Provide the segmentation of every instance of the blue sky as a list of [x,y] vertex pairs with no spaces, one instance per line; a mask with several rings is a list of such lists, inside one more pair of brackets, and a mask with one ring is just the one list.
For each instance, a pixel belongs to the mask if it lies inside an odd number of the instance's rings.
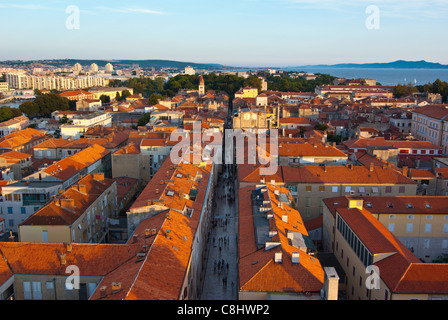
[[[22,1],[0,0],[0,17],[3,27],[0,44],[0,60],[19,59],[25,60],[50,58],[107,59],[165,59],[194,62],[215,63],[234,66],[290,66],[314,64],[385,62],[399,60],[424,60],[448,64],[448,42],[444,33],[448,28],[448,0],[416,1],[412,0],[217,0],[114,1],[58,0]],[[365,24],[370,15],[365,10],[370,5],[375,5],[379,10],[379,29],[368,29]],[[65,22],[72,16],[65,11],[70,5],[80,9],[79,29],[68,29]]]

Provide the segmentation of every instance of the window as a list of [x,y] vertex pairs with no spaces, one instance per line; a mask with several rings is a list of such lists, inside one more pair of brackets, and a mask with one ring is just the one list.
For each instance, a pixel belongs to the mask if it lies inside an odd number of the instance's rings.
[[408,219],[414,219],[414,215],[408,215]]
[[43,230],[42,233],[42,242],[44,243],[48,243],[48,231]]
[[24,299],[27,300],[31,300],[32,298],[31,287],[31,283],[29,282],[23,282]]
[[390,186],[386,186],[385,189],[385,193],[391,193],[392,191],[392,187]]
[[430,247],[430,239],[424,239],[424,243],[423,244],[425,249],[429,249]]
[[310,186],[306,186],[305,190],[306,188],[306,192],[311,192],[312,191],[312,187]]
[[32,289],[33,299],[36,300],[42,300],[41,282],[32,282]]
[[427,214],[426,219],[430,220],[434,217],[432,215],[428,215]]
[[319,186],[319,191],[321,192],[325,192],[325,186]]
[[406,229],[408,233],[413,232],[413,224],[412,223],[408,223],[407,225],[407,229]]
[[390,232],[394,232],[395,224],[393,223],[389,223],[388,225],[388,229]]
[[359,191],[360,193],[364,193],[365,191],[365,187],[359,187]]
[[346,186],[345,188],[345,192],[348,193],[351,191],[351,186]]
[[26,208],[25,207],[21,207],[21,214],[26,214]]
[[311,205],[311,198],[310,197],[306,197],[305,200],[305,205],[306,207],[310,207]]
[[334,186],[333,185],[332,190],[333,193],[337,193],[338,191],[338,186]]
[[431,233],[431,230],[432,224],[425,224],[425,233]]
[[448,224],[444,224],[443,227],[443,231],[444,233],[448,233]]
[[405,193],[405,186],[399,186],[399,191],[397,192],[401,193]]
[[11,207],[7,207],[7,213],[9,214],[13,214],[13,208]]
[[448,240],[442,240],[442,249],[447,249],[448,247]]
[[374,193],[378,193],[379,191],[378,192],[378,187],[372,187],[372,192]]

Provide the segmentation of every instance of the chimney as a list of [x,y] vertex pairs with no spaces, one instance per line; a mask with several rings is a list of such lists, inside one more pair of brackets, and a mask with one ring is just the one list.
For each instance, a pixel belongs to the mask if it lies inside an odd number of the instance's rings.
[[100,286],[100,297],[102,298],[106,297],[107,293],[106,292],[107,288],[106,286],[102,286],[101,288]]
[[327,300],[338,300],[338,288],[339,278],[335,269],[336,268],[330,267],[324,267],[325,274],[324,277],[324,299]]
[[374,163],[370,163],[370,169],[369,167],[370,172],[373,172],[374,170]]
[[282,221],[286,223],[288,222],[288,215],[284,214],[283,216],[282,214]]
[[59,199],[60,203],[60,206],[65,209],[72,211],[75,211],[75,203],[74,199]]
[[69,254],[72,250],[73,248],[73,245],[70,243],[66,243],[65,246],[66,244],[66,250]]
[[66,254],[61,254],[60,257],[61,265],[66,265],[67,261],[66,260]]
[[112,282],[112,294],[119,292],[121,289],[121,282]]
[[179,190],[179,197],[180,199],[184,199],[184,190]]
[[92,173],[93,179],[94,179],[98,181],[104,181],[105,178],[104,173],[94,173],[93,175]]
[[10,231],[10,235],[8,239],[10,242],[14,242],[15,241],[15,237],[12,232],[13,231]]
[[408,167],[406,166],[405,165],[402,169],[402,173],[404,176],[408,176]]
[[282,263],[282,252],[277,252],[275,253],[274,262],[277,263]]
[[292,252],[292,263],[299,263],[299,259],[300,255],[298,252]]
[[77,185],[77,190],[82,193],[85,194],[87,194],[87,190],[86,185]]

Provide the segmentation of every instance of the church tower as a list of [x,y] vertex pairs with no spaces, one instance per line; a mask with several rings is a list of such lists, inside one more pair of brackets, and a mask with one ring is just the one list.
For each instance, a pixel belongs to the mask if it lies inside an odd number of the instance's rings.
[[205,84],[202,74],[199,78],[199,96],[201,96],[205,94]]

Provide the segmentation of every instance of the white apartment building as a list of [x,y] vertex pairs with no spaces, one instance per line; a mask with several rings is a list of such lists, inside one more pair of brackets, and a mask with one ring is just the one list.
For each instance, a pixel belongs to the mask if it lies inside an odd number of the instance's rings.
[[73,124],[66,124],[61,126],[61,137],[66,138],[71,137],[76,139],[82,137],[89,127],[90,128],[99,125],[106,127],[112,126],[112,115],[105,113],[95,113],[73,118]]
[[42,76],[28,75],[24,73],[6,73],[6,81],[11,89],[26,89],[41,90],[45,89],[50,90],[59,90],[57,91],[68,90],[83,89],[93,87],[103,87],[107,85],[107,79],[101,77],[91,76],[68,77],[58,76]]
[[411,133],[414,138],[424,141],[428,141],[442,148],[443,155],[448,153],[448,105],[435,104],[418,108],[412,111],[412,126]]
[[33,181],[18,181],[14,183],[3,186],[1,191],[3,200],[0,207],[0,215],[5,221],[6,231],[18,232],[18,225],[41,208],[49,201],[53,195],[57,195],[62,188],[62,182],[58,181],[51,181],[35,180]]

